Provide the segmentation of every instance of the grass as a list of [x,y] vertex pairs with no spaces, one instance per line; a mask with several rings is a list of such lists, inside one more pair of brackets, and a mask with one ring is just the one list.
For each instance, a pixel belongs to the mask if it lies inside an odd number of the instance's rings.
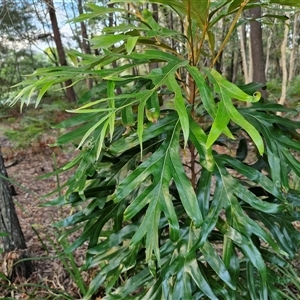
[[61,100],[45,100],[37,109],[32,105],[24,108],[22,113],[20,112],[20,108],[16,106],[12,107],[13,108],[4,105],[0,106],[0,117],[3,127],[0,131],[0,135],[4,135],[12,142],[14,147],[24,149],[29,148],[33,143],[38,142],[43,138],[43,134],[51,130],[54,125],[65,119],[67,113],[64,111],[71,106],[67,101]]
[[[290,107],[298,108],[299,107],[300,87],[300,76],[296,76],[288,85],[287,87],[286,102],[285,104]],[[277,79],[273,79],[267,82],[267,90],[269,94],[268,98],[272,101],[273,101],[277,102],[281,95],[282,85],[281,87],[281,82]]]

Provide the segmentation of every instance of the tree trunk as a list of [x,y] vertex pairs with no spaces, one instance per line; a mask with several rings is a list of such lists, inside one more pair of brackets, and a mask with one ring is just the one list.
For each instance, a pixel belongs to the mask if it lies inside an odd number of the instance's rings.
[[[274,22],[273,26],[268,30],[270,30],[269,33],[267,41],[266,59],[265,68],[265,73],[266,79],[268,78],[270,65],[270,53],[272,42],[273,33],[275,29],[277,19],[275,19]],[[272,73],[273,72],[269,73],[272,74]]]
[[[167,11],[166,14],[167,19],[169,28],[172,30],[174,30],[174,24],[173,11],[171,10],[169,11]],[[171,48],[174,49],[175,49],[175,41],[172,37],[170,40],[171,44]]]
[[12,191],[9,182],[3,177],[8,178],[0,148],[0,221],[0,232],[8,235],[1,237],[5,254],[3,264],[2,266],[4,274],[13,281],[17,277],[29,277],[33,270],[33,266],[31,261],[27,260],[19,262],[17,261],[28,257],[27,256],[26,251],[26,245],[24,236],[16,213],[14,203],[13,204]]
[[[285,21],[285,26],[284,37],[281,46],[281,58],[282,78],[282,83],[281,96],[278,103],[282,105],[285,103],[286,97],[287,84],[288,84],[287,80],[288,78],[288,74],[286,60],[286,53],[287,43],[289,31],[289,19]],[[289,17],[289,13],[287,13],[288,18]]]
[[[91,50],[90,45],[88,39],[87,30],[84,21],[81,21],[80,24],[81,28],[82,44],[81,42],[83,54],[84,53],[87,54],[91,54]],[[88,90],[92,89],[93,85],[93,80],[92,78],[88,78],[86,81],[87,86]],[[83,14],[83,11],[82,0],[78,0],[78,10],[79,14]]]
[[[157,24],[159,21],[159,17],[158,4],[154,3],[152,3],[152,12],[153,18],[156,22]],[[149,72],[154,69],[159,68],[159,63],[157,62],[151,62],[149,65]]]
[[236,84],[238,71],[239,63],[239,53],[240,55],[239,51],[233,51],[232,56],[233,56],[232,69],[231,80],[234,84],[235,82]]
[[[109,23],[109,27],[111,27],[115,26],[114,14],[113,13],[109,13],[109,17],[108,19]],[[117,95],[120,95],[122,92],[121,88],[119,86],[116,90]],[[112,63],[112,67],[115,68],[117,68],[117,63],[115,59]],[[109,2],[108,7],[113,8],[114,6],[114,4]]]
[[238,27],[239,31],[240,43],[241,49],[242,65],[244,77],[245,84],[249,83],[250,81],[249,76],[249,72],[247,60],[246,45],[245,36],[245,25],[242,25]]
[[[48,8],[48,10],[51,22],[53,33],[54,39],[56,46],[60,65],[63,66],[67,66],[67,63],[65,53],[63,46],[59,29],[55,10],[53,2],[53,0],[44,0]],[[69,102],[76,102],[76,95],[73,88],[71,79],[70,79],[66,81],[65,80],[65,84],[67,96]]]
[[298,25],[298,13],[295,13],[294,18],[293,30],[292,41],[292,49],[290,55],[289,71],[288,82],[291,83],[294,77],[295,69],[295,62],[294,64],[295,58],[295,53],[296,49],[298,46],[298,31],[297,33]]
[[[256,20],[261,18],[261,7],[254,7],[249,10],[250,18],[253,18],[250,22],[250,34],[251,48],[251,52],[253,72],[253,76],[252,80],[259,83],[266,84],[265,68],[265,62],[264,58],[263,47],[262,30],[261,23]],[[265,100],[267,98],[267,94],[266,90],[260,90],[261,94]]]

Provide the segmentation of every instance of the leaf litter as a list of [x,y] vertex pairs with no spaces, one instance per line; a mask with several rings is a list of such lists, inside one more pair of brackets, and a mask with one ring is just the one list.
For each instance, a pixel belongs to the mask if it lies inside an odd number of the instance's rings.
[[[71,214],[69,206],[59,207],[40,207],[41,204],[54,198],[59,195],[54,195],[48,198],[43,198],[43,196],[56,189],[58,183],[55,175],[45,179],[36,178],[46,174],[55,171],[55,164],[60,167],[67,163],[75,154],[74,150],[55,148],[51,148],[48,144],[53,144],[55,138],[46,134],[42,139],[37,142],[33,142],[30,148],[23,150],[15,149],[12,143],[4,136],[0,136],[0,141],[1,149],[7,168],[8,175],[16,191],[17,195],[13,197],[17,214],[25,238],[29,256],[33,259],[35,270],[29,278],[18,278],[13,282],[9,282],[8,280],[0,279],[0,298],[9,297],[15,299],[82,299],[81,292],[58,256],[63,254],[63,249],[58,240],[59,234],[51,224]],[[76,264],[78,268],[84,264],[85,260],[86,245],[83,245],[73,253]],[[92,276],[91,272],[96,270],[92,270],[88,272],[81,271],[81,276],[86,286],[88,286]],[[60,184],[64,183],[70,175],[71,170],[59,175]],[[77,238],[79,233],[78,232],[70,237],[69,242],[73,241]],[[0,268],[2,266],[3,258],[1,254]],[[69,267],[71,262],[66,259]]]

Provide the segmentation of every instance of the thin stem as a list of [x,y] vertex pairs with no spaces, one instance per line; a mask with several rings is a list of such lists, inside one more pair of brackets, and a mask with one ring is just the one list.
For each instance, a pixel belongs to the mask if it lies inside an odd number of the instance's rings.
[[[188,17],[188,28],[190,35],[190,41],[191,51],[190,55],[191,53],[191,57],[192,65],[196,64],[195,63],[194,50],[194,44],[192,28],[191,11],[190,11],[191,9],[190,4],[190,0],[188,2],[188,11],[187,9],[188,14],[187,19]],[[190,57],[189,58],[190,60]]]
[[205,24],[203,26],[202,34],[201,39],[199,43],[199,44],[196,56],[197,57],[197,61],[199,61],[201,50],[209,27],[209,23],[208,19],[209,15],[209,11],[210,1],[208,1],[206,11],[207,14],[205,20]]
[[196,187],[196,183],[197,185],[196,178],[196,160],[195,147],[192,143],[189,148],[190,148],[191,158],[191,183],[195,191]]
[[211,65],[211,67],[213,67],[217,61],[225,47],[230,37],[231,36],[237,22],[245,6],[248,4],[249,0],[244,0],[243,4],[242,2],[239,9],[236,14],[234,19],[224,40],[221,45],[219,50],[213,61]]

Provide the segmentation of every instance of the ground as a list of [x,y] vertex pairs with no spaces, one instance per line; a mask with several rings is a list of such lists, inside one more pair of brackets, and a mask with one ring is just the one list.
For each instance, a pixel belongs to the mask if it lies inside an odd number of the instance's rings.
[[[35,271],[30,278],[25,280],[21,278],[9,286],[7,281],[2,280],[0,283],[0,298],[5,297],[10,297],[14,299],[70,299],[68,295],[75,299],[81,299],[80,294],[70,275],[57,256],[61,254],[61,245],[58,244],[57,237],[59,234],[51,224],[60,219],[66,216],[70,213],[69,208],[40,207],[40,204],[56,197],[57,193],[45,198],[44,196],[57,188],[58,184],[65,182],[69,174],[65,173],[59,176],[59,182],[57,176],[52,176],[42,180],[37,177],[53,171],[59,166],[64,165],[74,154],[75,149],[62,149],[48,146],[55,141],[54,137],[56,133],[50,131],[42,137],[35,141],[26,149],[15,148],[14,143],[7,138],[4,134],[4,125],[0,124],[0,143],[8,174],[13,183],[17,193],[14,197],[15,206],[24,235],[30,256],[34,259]],[[82,265],[84,258],[84,248],[81,248],[75,253],[77,265]],[[83,272],[82,275],[84,281],[89,281],[88,275]]]

